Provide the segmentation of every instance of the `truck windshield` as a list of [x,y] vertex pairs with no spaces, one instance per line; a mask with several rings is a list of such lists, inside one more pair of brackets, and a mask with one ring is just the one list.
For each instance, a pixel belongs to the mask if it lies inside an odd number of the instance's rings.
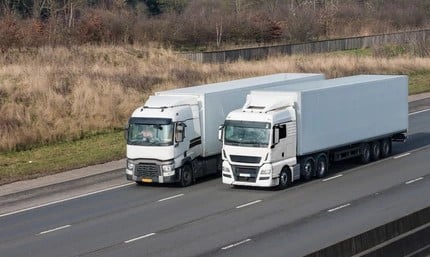
[[153,119],[137,118],[133,118],[129,120],[128,137],[128,144],[131,145],[156,146],[167,146],[173,144],[173,125],[171,120],[163,119]]
[[225,121],[225,134],[224,143],[227,145],[250,146],[257,147],[266,147],[269,145],[270,131],[270,124],[262,122],[254,122],[232,121]]

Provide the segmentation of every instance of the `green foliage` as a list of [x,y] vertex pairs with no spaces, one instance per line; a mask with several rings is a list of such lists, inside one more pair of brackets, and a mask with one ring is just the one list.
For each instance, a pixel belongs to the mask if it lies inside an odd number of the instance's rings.
[[122,130],[121,132],[114,132],[98,134],[94,136],[86,137],[80,140],[58,143],[35,148],[25,151],[0,153],[0,184],[10,183],[15,181],[34,178],[45,175],[56,173],[62,171],[73,169],[120,159],[125,157],[125,143]]
[[375,57],[383,57],[390,58],[400,56],[406,54],[407,51],[405,46],[400,45],[386,44],[387,45],[379,46],[375,46],[373,49],[373,53]]

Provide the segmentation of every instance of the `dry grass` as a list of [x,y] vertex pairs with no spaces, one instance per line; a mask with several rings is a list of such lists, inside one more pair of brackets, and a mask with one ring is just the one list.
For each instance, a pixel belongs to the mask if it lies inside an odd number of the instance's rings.
[[[280,72],[321,72],[330,78],[355,74],[411,74],[412,92],[426,91],[430,90],[429,80],[424,78],[430,77],[430,58],[420,58],[404,56],[387,59],[368,56],[330,54],[311,56],[278,57],[256,62],[241,62],[225,64],[197,64],[180,58],[172,51],[153,48],[127,47],[94,47],[87,46],[70,48],[44,48],[21,51],[13,50],[3,53],[0,58],[0,151],[29,149],[33,146],[59,141],[68,141],[82,138],[92,134],[123,127],[132,111],[144,102],[148,94],[156,90],[200,84]],[[412,79],[416,74],[420,79]],[[418,84],[415,91],[413,83]]]

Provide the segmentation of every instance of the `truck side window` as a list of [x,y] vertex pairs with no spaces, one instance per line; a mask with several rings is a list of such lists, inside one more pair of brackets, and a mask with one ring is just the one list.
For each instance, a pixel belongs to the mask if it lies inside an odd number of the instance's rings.
[[283,125],[279,125],[279,137],[280,139],[285,138],[286,138],[287,135],[286,124],[281,124]]

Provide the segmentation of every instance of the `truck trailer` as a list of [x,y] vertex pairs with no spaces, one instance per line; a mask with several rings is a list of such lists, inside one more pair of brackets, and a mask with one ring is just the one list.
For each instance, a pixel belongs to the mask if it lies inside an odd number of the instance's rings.
[[323,74],[284,73],[270,75],[190,87],[158,92],[148,98],[145,104],[134,111],[129,119],[125,132],[127,143],[127,149],[126,178],[139,184],[148,183],[174,183],[178,182],[183,186],[187,186],[193,183],[196,178],[221,171],[221,160],[220,153],[222,145],[218,140],[218,128],[224,121],[227,114],[231,111],[242,106],[248,93],[252,90],[282,85],[288,85],[301,82],[325,79]]
[[222,183],[233,185],[268,187],[277,186],[281,189],[300,179],[308,180],[314,177],[320,178],[326,176],[330,162],[354,158],[366,163],[391,155],[393,141],[405,141],[408,127],[408,76],[364,75],[360,75],[334,79],[302,83],[289,86],[272,87],[266,90],[251,91],[243,107],[228,114],[224,124],[220,127],[219,136],[223,143]]

